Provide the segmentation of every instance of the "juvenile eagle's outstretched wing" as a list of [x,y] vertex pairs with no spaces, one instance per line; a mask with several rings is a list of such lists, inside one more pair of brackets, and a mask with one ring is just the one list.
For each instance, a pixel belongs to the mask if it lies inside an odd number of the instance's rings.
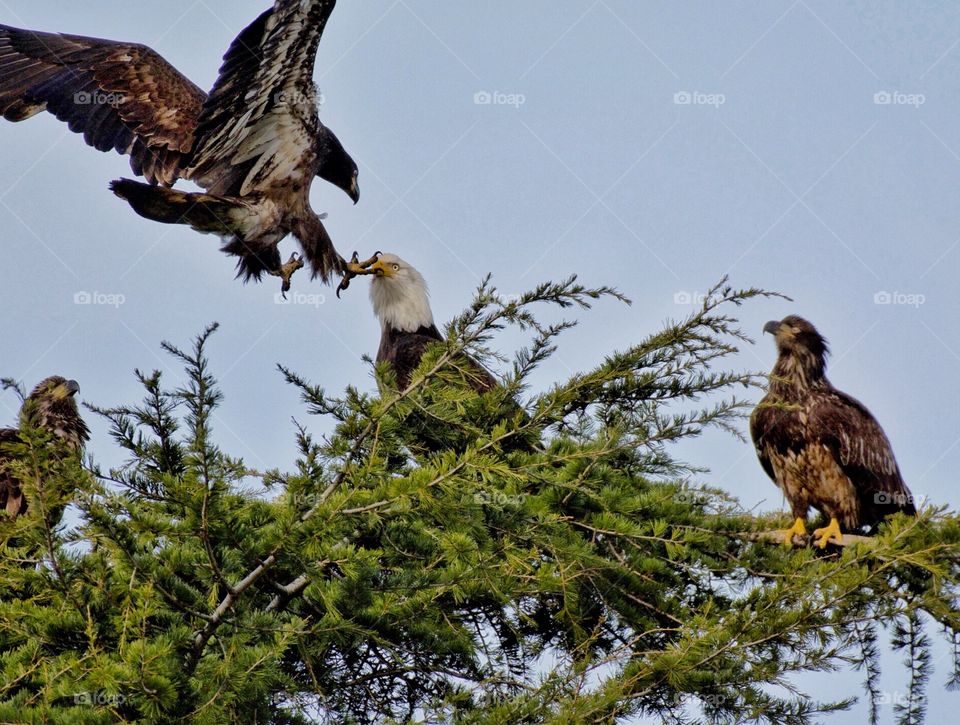
[[194,133],[206,94],[153,50],[143,45],[70,35],[37,32],[0,25],[0,115],[11,121],[21,121],[45,110],[68,124],[71,131],[82,133],[86,142],[98,150],[130,154],[132,171],[152,182],[172,186],[194,144]]
[[315,172],[303,159],[316,153],[316,141],[326,130],[317,119],[317,91],[313,79],[315,61],[320,39],[337,0],[277,0],[273,8],[264,12],[235,39],[226,54],[217,80],[200,114],[194,157],[186,175],[213,194],[243,195],[302,178],[307,185]]

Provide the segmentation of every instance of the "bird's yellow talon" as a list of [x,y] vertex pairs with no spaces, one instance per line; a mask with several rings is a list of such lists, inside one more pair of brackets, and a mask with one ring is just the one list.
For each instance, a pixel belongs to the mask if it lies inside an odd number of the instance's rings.
[[358,254],[355,250],[350,261],[345,266],[345,271],[340,283],[337,288],[336,295],[339,299],[341,291],[347,290],[352,279],[357,276],[372,274],[374,273],[369,268],[378,261],[381,254],[379,250],[369,259],[362,261],[359,260]]
[[277,270],[272,270],[268,272],[273,276],[280,277],[282,281],[281,292],[285,300],[286,298],[286,292],[291,288],[291,278],[295,272],[304,266],[303,258],[295,253],[293,253],[288,261]]
[[832,541],[839,545],[843,543],[842,535],[837,518],[831,518],[830,523],[825,527],[814,530],[813,534],[815,538],[815,544],[822,549],[826,548],[827,544]]
[[791,547],[793,544],[793,539],[796,534],[804,538],[807,534],[804,519],[799,517],[794,520],[794,524],[783,532],[784,536],[783,547]]

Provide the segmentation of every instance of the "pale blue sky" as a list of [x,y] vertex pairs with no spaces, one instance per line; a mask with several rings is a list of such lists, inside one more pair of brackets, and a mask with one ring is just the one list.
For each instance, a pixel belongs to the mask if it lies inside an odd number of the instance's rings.
[[[729,272],[735,286],[757,285],[790,294],[796,302],[760,301],[741,309],[744,326],[759,339],[739,360],[741,367],[768,370],[775,358],[771,340],[759,338],[763,321],[795,312],[811,319],[833,344],[832,381],[867,404],[886,429],[913,494],[957,507],[956,471],[960,466],[960,340],[955,287],[960,265],[960,8],[955,2],[844,1],[664,2],[537,0],[458,3],[441,0],[341,0],[321,45],[316,76],[326,100],[321,114],[361,165],[361,204],[320,182],[314,186],[313,206],[329,212],[328,228],[342,252],[396,251],[420,269],[431,284],[435,316],[445,321],[469,302],[472,287],[488,271],[507,293],[577,272],[586,284],[614,284],[635,301],[631,309],[605,302],[589,313],[537,379],[544,386],[690,311],[685,302]],[[106,190],[108,180],[131,173],[125,157],[95,152],[53,118],[45,115],[20,125],[0,124],[0,237],[4,250],[0,339],[8,340],[0,370],[31,385],[54,372],[79,379],[84,400],[107,406],[140,398],[131,369],[170,368],[158,345],[163,338],[184,345],[211,320],[223,324],[210,349],[227,398],[217,420],[222,445],[257,468],[288,467],[295,453],[291,414],[298,396],[273,369],[281,361],[335,392],[350,382],[373,386],[360,355],[376,351],[379,331],[366,299],[366,281],[357,281],[341,301],[300,272],[293,288],[325,304],[275,305],[276,283],[242,286],[214,238],[142,220]],[[144,1],[0,0],[0,23],[141,42],[152,46],[199,85],[208,89],[232,37],[268,5],[267,0]],[[685,457],[714,471],[704,479],[767,511],[783,504],[748,445],[716,433],[683,446]],[[931,721],[945,721],[959,696],[941,692],[947,665],[942,660],[931,683]],[[803,680],[823,698],[859,690],[859,675]],[[92,420],[94,456],[107,465],[120,462],[100,420]],[[73,304],[79,292],[124,296],[120,306]],[[10,393],[0,396],[0,423],[13,421],[17,402]],[[905,690],[903,672],[888,665],[889,697]],[[476,104],[475,94],[486,91],[503,103]],[[832,722],[862,721],[863,707]],[[875,303],[886,292],[892,304]]]

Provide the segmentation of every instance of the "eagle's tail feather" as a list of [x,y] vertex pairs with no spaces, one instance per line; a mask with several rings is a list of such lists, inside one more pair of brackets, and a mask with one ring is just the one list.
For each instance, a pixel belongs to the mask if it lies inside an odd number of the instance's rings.
[[235,235],[238,231],[233,216],[239,205],[228,199],[202,193],[189,193],[170,188],[155,186],[127,179],[120,179],[111,182],[110,187],[114,194],[126,200],[138,214],[148,219],[162,223],[185,224],[200,232],[224,235]]
[[139,215],[157,222],[175,224],[185,224],[200,232],[217,234],[227,239],[221,251],[238,257],[237,276],[246,281],[255,280],[259,281],[264,273],[275,273],[282,267],[277,244],[256,245],[245,241],[244,222],[250,215],[250,210],[241,203],[230,198],[202,193],[183,192],[175,189],[155,186],[127,179],[111,181],[110,189],[118,196],[126,200]]

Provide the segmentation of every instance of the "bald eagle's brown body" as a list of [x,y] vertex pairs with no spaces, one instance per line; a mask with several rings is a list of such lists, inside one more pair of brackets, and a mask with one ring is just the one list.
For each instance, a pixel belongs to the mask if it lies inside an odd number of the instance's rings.
[[915,514],[913,499],[902,478],[890,444],[880,425],[866,408],[852,397],[834,388],[825,376],[826,341],[808,321],[791,315],[778,323],[768,323],[764,330],[775,334],[779,355],[770,377],[769,391],[751,415],[751,433],[761,465],[786,496],[795,518],[804,519],[811,506],[829,519],[835,519],[843,531],[851,532],[864,527],[874,527],[886,516],[898,511]]
[[[24,402],[20,413],[21,425],[29,425],[43,429],[65,442],[69,450],[79,454],[89,437],[89,430],[80,415],[74,397],[79,388],[75,382],[54,375],[38,384]],[[20,482],[7,464],[11,459],[4,445],[22,443],[18,429],[0,429],[0,511],[5,511],[8,518],[15,518],[27,512],[28,504]]]

